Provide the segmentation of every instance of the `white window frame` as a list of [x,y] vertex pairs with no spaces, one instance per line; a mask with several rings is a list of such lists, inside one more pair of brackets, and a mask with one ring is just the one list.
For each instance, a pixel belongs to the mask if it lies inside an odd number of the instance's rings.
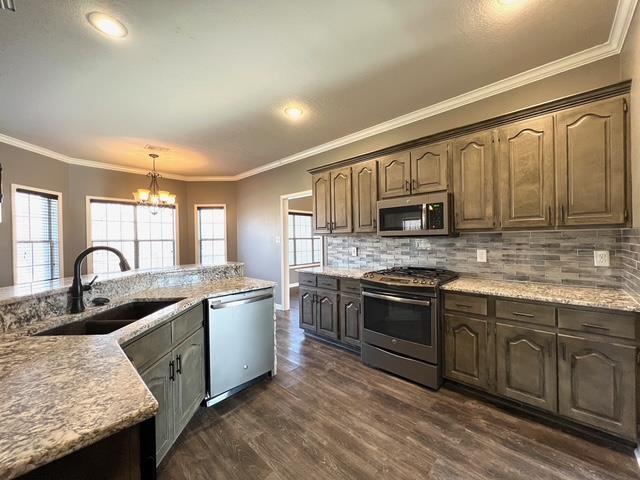
[[63,196],[62,192],[42,189],[19,184],[12,184],[11,186],[12,234],[12,250],[13,272],[13,283],[16,284],[17,274],[17,241],[16,218],[16,195],[18,190],[22,189],[34,192],[57,196],[59,204],[58,213],[58,232],[59,250],[60,278],[64,278],[64,256],[63,233]]
[[206,204],[196,203],[194,206],[194,218],[195,260],[196,264],[201,264],[200,240],[200,228],[198,212],[199,208],[222,208],[224,212],[224,261],[228,262],[228,227],[227,208],[226,204]]
[[[321,246],[320,257],[321,257],[318,261],[305,264],[289,265],[289,268],[294,270],[308,268],[315,266],[319,266],[322,264],[323,248],[323,240],[322,236],[318,235],[314,235],[313,228],[312,224],[312,238],[312,255],[313,253],[313,240],[317,237],[321,237]],[[287,213],[287,229],[288,227],[288,214],[301,214],[307,216],[313,216],[313,212],[302,210],[289,209]],[[287,230],[287,239],[286,237],[287,244],[290,239],[288,236],[289,232]],[[287,254],[289,254],[289,250],[287,247]],[[287,265],[288,263],[288,257],[287,259]]]
[[[92,196],[86,196],[85,208],[86,224],[86,242],[87,248],[92,247],[92,232],[91,209],[91,201],[98,201],[118,203],[124,203],[134,205],[138,203],[132,200],[112,197]],[[175,266],[180,265],[180,245],[179,222],[179,204],[177,203],[173,206],[175,210]],[[93,274],[93,262],[92,255],[89,255],[86,261],[88,274]],[[131,268],[135,268],[133,264]]]

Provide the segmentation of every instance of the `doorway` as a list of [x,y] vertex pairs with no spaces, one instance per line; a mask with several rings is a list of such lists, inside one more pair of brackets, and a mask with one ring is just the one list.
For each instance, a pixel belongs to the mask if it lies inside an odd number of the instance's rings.
[[310,190],[281,196],[281,222],[282,226],[281,245],[281,295],[280,304],[283,310],[287,310],[296,305],[298,293],[298,270],[311,267],[323,265],[323,237],[313,235],[312,204],[312,194]]

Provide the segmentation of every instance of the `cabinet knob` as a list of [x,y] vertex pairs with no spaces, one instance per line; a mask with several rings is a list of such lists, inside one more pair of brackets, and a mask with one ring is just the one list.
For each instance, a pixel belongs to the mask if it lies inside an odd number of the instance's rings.
[[396,343],[397,345],[397,339],[393,338],[391,341],[391,343],[395,345]]
[[248,369],[248,365],[246,364],[244,364],[243,367],[244,370],[247,370]]

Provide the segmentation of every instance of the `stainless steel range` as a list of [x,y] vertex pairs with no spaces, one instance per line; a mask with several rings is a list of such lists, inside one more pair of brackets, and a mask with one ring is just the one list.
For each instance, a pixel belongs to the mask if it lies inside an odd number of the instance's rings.
[[363,312],[364,325],[363,332],[362,359],[365,364],[393,373],[434,389],[439,388],[442,383],[441,360],[441,340],[440,285],[457,278],[457,273],[446,270],[418,267],[397,267],[365,274],[362,280]]

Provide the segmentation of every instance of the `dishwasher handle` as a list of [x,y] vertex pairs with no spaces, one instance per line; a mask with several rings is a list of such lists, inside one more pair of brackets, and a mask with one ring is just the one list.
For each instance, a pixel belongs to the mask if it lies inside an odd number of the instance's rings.
[[270,293],[257,296],[239,300],[227,302],[218,301],[210,303],[210,308],[215,310],[218,309],[234,307],[273,298],[273,295]]

